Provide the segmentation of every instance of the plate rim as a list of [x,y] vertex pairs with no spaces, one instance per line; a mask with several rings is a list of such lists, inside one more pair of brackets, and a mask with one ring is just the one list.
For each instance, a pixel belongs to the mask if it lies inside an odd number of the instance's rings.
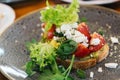
[[[94,1],[96,0],[90,1],[85,1],[79,0],[79,3],[85,5],[100,5],[113,3],[120,1],[118,0],[113,0],[105,2],[103,1]],[[70,3],[73,1],[70,0],[60,0],[62,1]],[[89,2],[89,3],[88,4],[88,2]],[[97,3],[96,4],[96,2],[97,2]],[[98,2],[99,2],[99,3],[98,4]]]

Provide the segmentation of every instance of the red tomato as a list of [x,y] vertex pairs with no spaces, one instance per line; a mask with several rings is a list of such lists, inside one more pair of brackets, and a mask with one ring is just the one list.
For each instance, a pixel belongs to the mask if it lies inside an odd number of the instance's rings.
[[92,39],[99,38],[100,42],[98,45],[90,45],[89,50],[92,52],[97,51],[103,47],[105,43],[105,39],[103,38],[104,37],[99,34],[95,32],[91,35],[91,39],[90,42]]
[[90,40],[90,33],[87,25],[83,22],[81,23],[80,23],[77,29],[79,31],[86,36],[87,36],[88,40]]
[[90,52],[88,48],[81,44],[78,44],[78,46],[75,52],[75,56],[78,57],[82,58],[90,54]]
[[48,30],[47,35],[47,39],[52,39],[54,35],[55,29],[56,28],[54,24],[51,28],[51,29]]

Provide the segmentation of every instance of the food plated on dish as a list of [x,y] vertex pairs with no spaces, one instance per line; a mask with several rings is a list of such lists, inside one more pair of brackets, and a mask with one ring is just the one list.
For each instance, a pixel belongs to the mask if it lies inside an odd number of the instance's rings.
[[[77,0],[73,0],[73,2],[68,6],[70,7],[66,7],[59,5],[58,5],[55,7],[51,7],[47,1],[47,5],[46,9],[43,10],[39,13],[41,13],[41,17],[40,18],[43,23],[42,22],[41,27],[43,32],[41,34],[41,40],[38,42],[28,43],[28,45],[27,46],[30,52],[30,60],[26,65],[26,71],[30,77],[30,75],[31,75],[36,71],[40,72],[42,76],[41,75],[41,80],[45,79],[48,80],[60,79],[61,80],[73,80],[73,78],[69,75],[71,71],[72,68],[77,70],[79,74],[86,75],[79,72],[83,70],[80,69],[86,69],[92,67],[96,65],[96,63],[100,62],[106,58],[108,54],[109,50],[109,47],[102,34],[96,32],[90,33],[89,27],[88,26],[83,19],[83,22],[82,20],[78,21],[79,18],[78,13],[79,4]],[[46,77],[43,75],[47,74],[48,71],[50,75]],[[61,66],[65,69],[62,72],[61,67],[59,69],[59,66]],[[63,67],[67,67],[67,69],[66,69]],[[61,64],[62,65],[57,65],[57,64]]]
[[[48,43],[46,44],[51,43],[47,48],[49,48],[49,52],[51,51],[50,46],[54,44],[53,40],[58,38],[54,37],[50,40],[42,38],[44,33],[45,28],[43,27],[42,29],[42,27],[46,21],[42,21],[42,15],[39,13],[47,9],[38,10],[27,15],[23,17],[18,20],[12,25],[3,33],[1,34],[0,43],[0,50],[2,54],[0,54],[0,70],[8,79],[12,80],[24,80],[22,79],[29,80],[40,80],[44,78],[43,80],[48,76],[49,77],[54,74],[57,73],[57,77],[66,78],[64,77],[68,78],[68,76],[71,80],[70,76],[76,80],[80,80],[81,77],[86,79],[85,80],[97,79],[96,80],[102,79],[100,80],[115,80],[113,79],[119,80],[120,68],[120,64],[119,66],[120,60],[120,53],[119,55],[120,49],[119,42],[120,38],[119,33],[120,18],[120,14],[117,12],[110,9],[97,6],[85,6],[81,5],[77,12],[79,17],[77,24],[78,26],[83,25],[83,24],[88,26],[90,35],[94,34],[94,32],[100,34],[104,39],[109,46],[109,55],[103,60],[92,67],[85,69],[86,70],[76,69],[72,68],[73,64],[71,62],[71,66],[67,65],[61,64],[57,62],[58,72],[56,67],[55,69],[53,66],[54,71],[50,71],[50,67],[45,68],[45,71],[41,71],[42,69],[43,68],[41,66],[41,70],[37,65],[36,68],[32,70],[29,66],[33,63],[35,62],[31,62],[32,57],[37,57],[37,55],[31,55],[29,49],[30,49],[29,42],[35,45],[42,44],[42,46],[38,46],[44,48],[43,51],[46,52],[46,47],[43,44],[44,41]],[[56,60],[58,59],[65,60],[66,58],[73,62],[77,60],[81,60],[81,61],[89,59],[93,57],[93,59],[95,55],[86,56],[86,58],[79,58],[75,56],[74,55],[72,59],[72,55],[71,53],[69,57],[60,57],[59,55],[55,54],[53,59],[56,58]],[[30,71],[30,69],[32,74],[32,75],[27,77],[27,74],[24,72],[26,71],[24,67],[27,61],[31,64],[27,67],[30,68],[26,70]],[[60,45],[58,42],[57,47],[53,48],[56,51]],[[65,9],[69,7],[69,5],[62,5],[66,8]],[[57,31],[58,26],[55,30],[56,33]],[[38,60],[39,62],[40,56],[38,56]],[[60,41],[63,42],[64,38]],[[60,18],[64,19],[64,16]],[[59,74],[63,75],[59,77]],[[53,58],[49,58],[50,60]],[[42,64],[42,66],[46,65]],[[27,45],[28,49],[26,47]],[[48,72],[48,74],[45,73]],[[60,74],[59,72],[60,69]],[[56,71],[55,73],[53,72]]]

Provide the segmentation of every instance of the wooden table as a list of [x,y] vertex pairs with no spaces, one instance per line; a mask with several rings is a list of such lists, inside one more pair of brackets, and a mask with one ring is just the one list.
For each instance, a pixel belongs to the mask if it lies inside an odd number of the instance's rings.
[[[45,4],[45,0],[33,0],[31,1],[27,2],[13,3],[8,5],[12,6],[15,11],[16,15],[16,19],[17,19],[26,14],[32,11],[42,8],[46,6]],[[119,2],[111,4],[105,5],[100,5],[102,6],[114,9],[115,10],[120,12],[120,0]],[[63,4],[64,2],[59,1],[61,0],[49,0],[50,5],[56,5],[58,3]],[[9,79],[5,78],[0,72],[0,80],[7,80]]]

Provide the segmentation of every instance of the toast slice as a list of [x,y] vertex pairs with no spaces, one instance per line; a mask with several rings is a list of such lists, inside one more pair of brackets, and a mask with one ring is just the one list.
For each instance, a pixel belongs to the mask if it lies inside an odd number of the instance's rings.
[[[79,60],[75,60],[73,64],[73,68],[76,69],[86,69],[94,66],[98,63],[105,59],[108,55],[109,51],[109,47],[108,44],[105,44],[101,49],[96,52],[98,55],[98,56],[94,58],[90,58],[86,60],[81,60],[83,61]],[[58,64],[62,64],[63,66],[68,67],[70,65],[71,61],[70,59],[62,60],[60,58],[56,58],[58,59],[56,60]]]

